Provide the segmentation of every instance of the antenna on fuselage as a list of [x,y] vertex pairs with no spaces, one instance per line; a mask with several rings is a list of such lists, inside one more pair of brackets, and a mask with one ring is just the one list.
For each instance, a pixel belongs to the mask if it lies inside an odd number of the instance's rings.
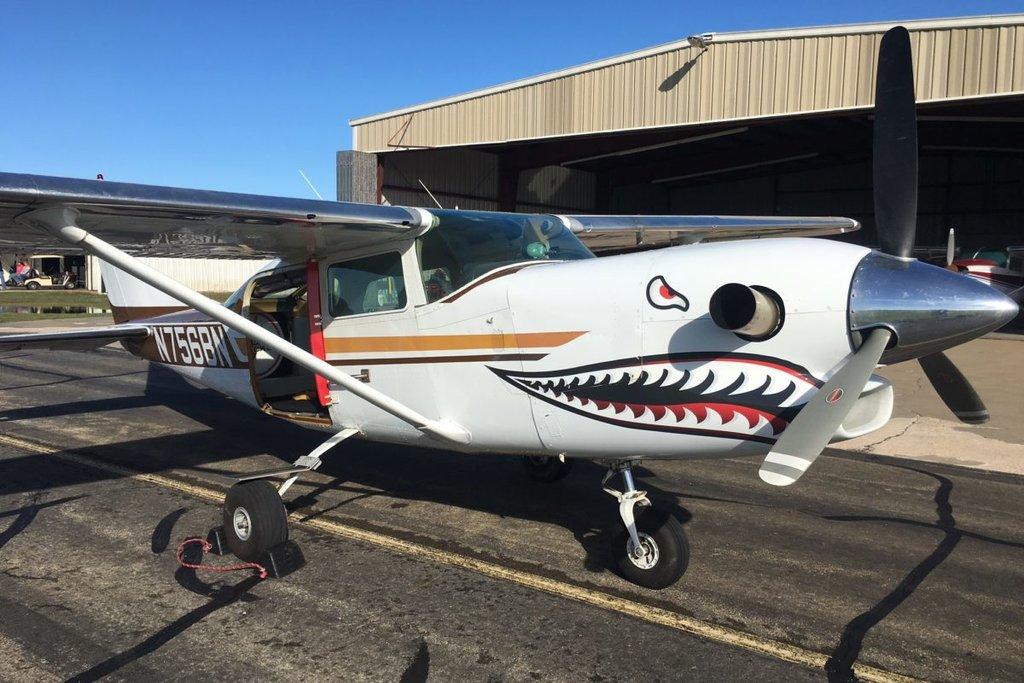
[[319,200],[323,200],[322,196],[301,168],[297,170],[298,172],[309,187]]
[[421,179],[417,178],[417,181],[426,192],[437,207],[439,209],[443,209],[443,207],[433,194]]

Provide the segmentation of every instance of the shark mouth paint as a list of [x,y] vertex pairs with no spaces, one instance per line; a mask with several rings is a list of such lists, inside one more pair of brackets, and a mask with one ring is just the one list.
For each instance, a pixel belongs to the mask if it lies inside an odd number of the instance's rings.
[[643,358],[632,358],[560,370],[537,372],[521,372],[490,367],[499,377],[537,398],[571,412],[606,423],[631,428],[773,443],[822,383],[804,368],[776,358],[749,354],[685,353]]

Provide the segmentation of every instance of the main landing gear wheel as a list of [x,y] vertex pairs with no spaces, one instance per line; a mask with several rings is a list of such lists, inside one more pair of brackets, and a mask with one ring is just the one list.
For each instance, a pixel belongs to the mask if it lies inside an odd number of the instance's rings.
[[556,482],[566,477],[572,468],[573,463],[572,459],[562,459],[551,456],[523,456],[522,461],[525,472],[530,479],[537,482],[546,483]]
[[257,561],[265,551],[287,540],[288,536],[287,515],[284,505],[276,488],[267,480],[254,480],[235,484],[228,490],[223,509],[223,525],[227,546],[234,555],[245,561]]
[[[604,490],[618,500],[622,525],[617,527],[612,535],[613,553],[618,569],[627,580],[643,587],[660,590],[674,584],[684,573],[688,564],[690,553],[688,542],[680,524],[671,514],[654,508],[648,499],[645,491],[636,489],[632,475],[630,461],[613,464],[602,482]],[[621,492],[607,486],[607,482],[617,473],[621,473],[625,490]]]

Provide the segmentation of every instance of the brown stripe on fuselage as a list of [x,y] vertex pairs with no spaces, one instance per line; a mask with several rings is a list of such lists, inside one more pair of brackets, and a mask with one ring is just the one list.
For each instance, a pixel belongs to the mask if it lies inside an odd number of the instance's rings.
[[[172,306],[124,306],[110,305],[114,321],[118,324],[125,322],[136,322],[147,323],[152,321],[161,323],[212,322],[210,316],[184,305]],[[229,308],[236,313],[241,313],[241,302],[237,301]]]
[[505,269],[496,271],[477,280],[439,300],[439,303],[450,303],[458,299],[479,286],[504,276],[513,274],[524,268],[535,265],[539,265],[543,262],[532,262],[519,264]]
[[326,352],[330,354],[345,353],[370,352],[447,351],[477,349],[506,349],[554,347],[563,345],[586,333],[585,331],[563,331],[559,332],[469,334],[447,335],[377,336],[359,337],[325,337]]
[[487,354],[448,356],[391,357],[363,358],[358,358],[339,360],[329,360],[330,364],[336,366],[388,365],[407,364],[420,364],[470,362],[521,361],[531,361],[543,359],[548,354],[541,353],[537,354]]
[[112,316],[115,324],[119,324],[127,322],[133,322],[150,319],[191,310],[185,306],[121,306],[111,305]]

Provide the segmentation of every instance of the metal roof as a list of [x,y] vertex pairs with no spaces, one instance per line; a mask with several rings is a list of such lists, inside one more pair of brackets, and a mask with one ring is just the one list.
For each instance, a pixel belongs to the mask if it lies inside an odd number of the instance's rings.
[[429,147],[454,146],[778,116],[834,109],[854,109],[872,105],[874,60],[880,34],[897,23],[910,29],[915,51],[919,101],[940,100],[1024,93],[1024,14],[1014,14],[755,31],[712,33],[710,49],[703,55],[685,39],[585,64],[429,102],[351,120],[354,148],[366,151],[384,151],[419,146]]

